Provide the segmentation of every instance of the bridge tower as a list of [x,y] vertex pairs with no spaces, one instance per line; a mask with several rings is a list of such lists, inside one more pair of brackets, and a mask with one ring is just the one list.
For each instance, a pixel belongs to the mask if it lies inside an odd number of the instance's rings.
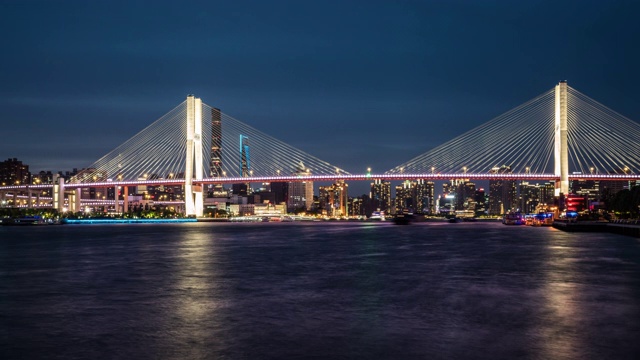
[[202,102],[200,98],[196,98],[192,95],[188,95],[186,103],[187,107],[186,166],[185,173],[185,211],[186,215],[194,215],[198,217],[203,216],[203,197],[202,186],[194,186],[192,182],[195,174],[195,179],[203,179],[203,163],[202,157],[203,153],[202,140]]
[[555,188],[555,196],[559,196],[561,193],[565,195],[569,193],[568,166],[567,126],[567,81],[561,81],[555,88],[555,146],[554,157],[555,175],[560,179],[556,181]]

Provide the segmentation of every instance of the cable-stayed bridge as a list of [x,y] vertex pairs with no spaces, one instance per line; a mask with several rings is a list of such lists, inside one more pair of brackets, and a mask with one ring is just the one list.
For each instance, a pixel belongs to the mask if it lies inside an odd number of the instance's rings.
[[[54,185],[52,206],[62,210],[65,192],[94,187],[123,187],[126,191],[129,186],[184,186],[186,214],[202,216],[203,186],[210,184],[265,182],[360,180],[401,180],[410,179],[443,180],[457,179],[486,180],[499,179],[556,181],[556,194],[567,194],[570,178],[595,179],[640,180],[640,125],[561,82],[552,89],[517,107],[382,174],[353,174],[283,142],[232,117],[190,95],[187,99],[156,121],[108,153],[71,179],[61,180]],[[0,186],[0,196],[25,190],[32,204],[31,193],[52,185]],[[74,201],[79,205],[81,196],[76,196]],[[113,201],[117,211],[119,203]],[[123,201],[126,208],[126,192]]]

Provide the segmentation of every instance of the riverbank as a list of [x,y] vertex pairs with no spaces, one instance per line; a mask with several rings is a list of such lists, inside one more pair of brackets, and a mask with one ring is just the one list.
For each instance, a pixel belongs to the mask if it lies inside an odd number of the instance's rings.
[[182,223],[195,222],[198,220],[194,218],[183,218],[179,219],[63,219],[61,223],[64,224],[123,224],[146,223]]
[[553,227],[557,229],[569,232],[606,232],[630,236],[636,237],[640,237],[640,225],[636,222],[600,222],[590,221],[572,222],[557,220],[553,222]]

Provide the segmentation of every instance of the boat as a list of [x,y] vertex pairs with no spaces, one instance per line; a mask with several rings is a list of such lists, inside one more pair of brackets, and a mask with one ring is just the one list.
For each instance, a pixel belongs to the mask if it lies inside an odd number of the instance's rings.
[[368,220],[373,221],[385,221],[385,215],[384,211],[374,211],[370,217],[369,216]]
[[394,218],[393,217],[394,224],[399,225],[406,225],[410,224],[413,220],[415,216],[411,213],[402,213],[396,214]]
[[541,226],[552,226],[554,219],[554,214],[551,212],[541,212],[537,214],[536,213],[535,218],[537,223]]
[[52,221],[48,221],[39,216],[26,216],[18,218],[6,218],[1,220],[1,225],[8,226],[21,226],[42,225],[47,225],[56,224]]
[[511,212],[509,213],[504,215],[502,222],[503,224],[508,225],[525,225],[526,223],[524,216],[519,212]]

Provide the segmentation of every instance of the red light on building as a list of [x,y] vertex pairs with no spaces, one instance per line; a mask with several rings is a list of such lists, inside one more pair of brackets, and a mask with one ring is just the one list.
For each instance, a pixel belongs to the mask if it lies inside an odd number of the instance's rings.
[[569,194],[571,195],[568,195],[565,201],[566,205],[566,210],[569,211],[581,212],[587,208],[586,203],[586,199],[583,197],[579,195],[575,195]]

